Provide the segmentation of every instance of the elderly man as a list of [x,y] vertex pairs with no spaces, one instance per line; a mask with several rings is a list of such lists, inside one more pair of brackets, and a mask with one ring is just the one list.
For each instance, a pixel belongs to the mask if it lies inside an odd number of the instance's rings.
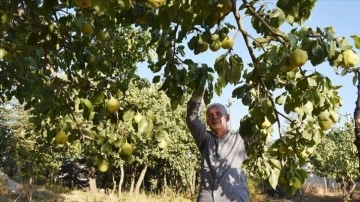
[[245,145],[243,140],[239,134],[231,132],[228,127],[229,115],[224,105],[217,103],[209,105],[206,111],[206,122],[210,129],[208,132],[206,125],[201,119],[200,115],[202,103],[202,95],[198,96],[193,96],[188,103],[187,108],[187,124],[190,131],[201,154],[201,178],[200,191],[197,200],[199,202],[217,202],[228,201],[245,202],[249,201],[249,197],[246,178],[244,171],[241,170],[242,163],[246,157]]

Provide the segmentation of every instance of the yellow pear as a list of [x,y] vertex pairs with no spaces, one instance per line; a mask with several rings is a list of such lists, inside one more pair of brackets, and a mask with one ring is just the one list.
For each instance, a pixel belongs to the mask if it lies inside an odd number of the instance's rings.
[[106,108],[109,113],[113,113],[119,110],[120,108],[120,103],[116,98],[112,97],[106,102]]
[[168,144],[166,140],[164,139],[163,139],[158,143],[158,147],[161,149],[163,149],[167,148]]
[[223,50],[224,49],[231,49],[233,47],[234,43],[234,39],[230,36],[226,36],[221,42]]
[[342,53],[343,59],[344,68],[354,67],[354,66],[358,64],[360,58],[359,57],[354,51],[349,49],[350,50],[346,50]]
[[101,172],[107,172],[109,167],[109,163],[105,160],[103,159],[98,165],[98,170]]
[[133,149],[132,145],[126,142],[121,149],[120,153],[120,157],[123,159],[127,159],[128,158],[132,155],[133,151]]
[[96,37],[99,41],[103,41],[106,37],[106,33],[102,31],[98,31],[97,33],[96,31]]
[[329,112],[330,111],[324,111],[319,114],[319,125],[322,130],[328,130],[332,127],[333,123],[333,122],[330,117],[331,116]]
[[322,130],[328,130],[332,127],[333,123],[331,120],[319,120],[319,125]]
[[55,137],[55,143],[58,144],[65,144],[67,141],[67,137],[68,137],[65,133],[65,132],[61,130],[61,131],[58,132]]
[[87,8],[91,6],[92,5],[92,1],[90,0],[76,0],[76,2],[80,8]]
[[304,65],[308,59],[308,55],[306,51],[303,50],[298,48],[299,49],[294,50],[290,56],[289,60],[291,68],[292,67],[298,67]]
[[221,48],[222,44],[220,40],[219,39],[215,39],[217,40],[212,41],[210,45],[210,50],[215,52],[219,50]]
[[85,35],[91,35],[93,32],[93,28],[91,24],[89,23],[84,23],[81,28],[82,33]]
[[0,49],[0,60],[4,58],[5,58],[6,54],[7,56],[7,51],[4,49]]
[[302,184],[301,180],[295,177],[295,181],[293,182],[292,187],[295,189],[300,189],[301,188],[303,183]]
[[231,0],[220,0],[217,6],[217,8],[218,8],[220,12],[225,14],[229,12],[230,11],[232,7],[232,3]]
[[204,52],[208,50],[208,44],[205,42],[204,42],[200,44],[197,44],[197,48],[199,51],[200,52]]
[[269,128],[272,124],[271,123],[265,115],[261,123],[258,125],[260,129],[265,129]]

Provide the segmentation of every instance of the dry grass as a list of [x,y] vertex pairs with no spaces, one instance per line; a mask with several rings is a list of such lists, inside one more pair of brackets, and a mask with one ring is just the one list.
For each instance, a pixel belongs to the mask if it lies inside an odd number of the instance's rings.
[[[168,189],[164,194],[147,194],[141,193],[136,199],[128,193],[121,194],[123,196],[119,199],[117,194],[107,194],[102,191],[99,193],[94,195],[87,191],[81,190],[71,190],[58,187],[37,187],[32,191],[33,201],[36,202],[131,202],[190,202],[195,201],[195,197],[186,197],[182,195],[179,195]],[[321,188],[306,186],[308,187],[304,187],[304,194],[286,198],[274,197],[271,198],[258,192],[253,192],[251,196],[251,202],[323,202],[342,202],[342,193],[338,190],[329,189],[327,193]],[[12,196],[3,192],[0,192],[0,202],[11,202],[15,201],[20,202],[25,202],[29,200],[26,195],[18,196]],[[360,189],[358,189],[354,195],[353,201],[360,201]]]
[[[97,194],[93,194],[88,191],[84,190],[72,190],[66,189],[59,187],[37,187],[33,189],[32,196],[34,202],[131,202],[190,202],[195,200],[170,192],[165,193],[156,195],[154,194],[147,195],[141,192],[136,198],[128,193],[123,193],[120,199],[118,194],[107,194],[102,190]],[[28,202],[28,193],[20,196],[11,195],[4,192],[0,192],[0,202],[11,202],[15,201],[20,202]]]

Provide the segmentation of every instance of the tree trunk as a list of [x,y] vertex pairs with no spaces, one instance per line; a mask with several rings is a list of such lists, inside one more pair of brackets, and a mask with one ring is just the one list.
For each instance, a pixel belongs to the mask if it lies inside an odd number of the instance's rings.
[[168,189],[167,181],[167,177],[165,172],[163,180],[163,187],[164,185],[163,190],[163,194],[166,195],[167,193],[167,187]]
[[121,200],[122,194],[122,187],[124,180],[124,169],[122,164],[120,167],[120,172],[121,176],[119,181],[118,190],[118,196],[119,200]]
[[[355,137],[354,144],[356,145],[357,149],[357,156],[360,163],[360,73],[358,73],[358,87],[357,85],[358,91],[358,96],[356,102],[356,106],[354,112],[354,116],[355,130],[354,128]],[[360,171],[360,165],[359,167],[359,173]]]
[[31,176],[29,180],[28,196],[28,201],[31,202],[33,201],[32,189],[33,187],[33,176]]
[[90,193],[92,193],[94,195],[98,193],[96,182],[95,173],[95,168],[93,167],[90,168],[89,177],[89,187]]
[[190,191],[192,197],[195,193],[196,183],[196,170],[194,170],[193,172],[192,170],[192,175],[191,177],[192,179],[191,178]]
[[325,189],[325,193],[327,196],[328,192],[327,179],[328,178],[323,177]]
[[112,174],[113,188],[112,193],[111,191],[111,195],[113,195],[116,189],[117,184],[115,178],[114,174]]
[[133,170],[131,174],[131,180],[130,189],[129,193],[132,195],[134,191],[135,179],[135,170]]
[[356,185],[356,183],[351,179],[352,180],[348,181],[348,185],[347,189],[348,191],[350,201],[351,200],[353,195],[355,191]]
[[346,202],[351,201],[352,196],[355,190],[356,184],[352,179],[350,180],[344,181],[341,183],[341,187],[343,194],[343,201]]
[[147,167],[149,166],[145,165],[141,172],[136,184],[136,186],[134,191],[134,195],[135,199],[139,194],[140,190],[140,187],[142,183],[146,173],[147,169]]

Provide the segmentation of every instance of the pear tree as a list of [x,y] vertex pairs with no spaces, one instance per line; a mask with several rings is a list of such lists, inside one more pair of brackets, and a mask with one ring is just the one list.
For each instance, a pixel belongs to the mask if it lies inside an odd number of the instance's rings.
[[340,126],[332,128],[321,143],[317,146],[314,153],[310,157],[310,161],[313,167],[313,172],[319,176],[329,178],[337,182],[340,186],[343,193],[344,201],[350,200],[355,190],[356,185],[355,181],[360,176],[358,172],[359,162],[358,164],[356,153],[357,153],[355,145],[353,143],[355,139],[353,134],[354,126],[353,120],[349,120]]
[[[113,97],[119,100],[125,97],[131,80],[137,78],[137,63],[146,63],[153,74],[152,82],[157,83],[171,100],[170,107],[175,108],[183,103],[188,95],[205,86],[204,101],[209,104],[215,94],[221,95],[225,87],[233,85],[232,96],[248,108],[248,113],[240,121],[240,125],[246,123],[246,130],[240,128],[243,137],[254,140],[249,149],[248,158],[245,164],[250,174],[259,173],[274,189],[286,173],[287,181],[282,181],[281,186],[296,190],[306,177],[301,167],[305,160],[301,154],[320,143],[334,122],[332,118],[338,113],[343,101],[338,93],[339,86],[335,86],[327,76],[317,71],[316,66],[325,62],[341,75],[353,74],[356,79],[359,57],[354,50],[360,47],[358,36],[352,35],[353,41],[348,41],[346,37],[337,36],[333,27],[303,27],[304,22],[308,20],[315,5],[316,0],[278,0],[274,2],[251,0],[211,0],[203,1],[151,0],[124,0],[114,1],[88,0],[66,1],[14,1],[0,0],[0,95],[2,101],[16,97],[34,116],[32,121],[38,129],[49,130],[49,139],[54,138],[63,123],[75,123],[68,136],[67,142],[81,141],[93,135],[85,130],[89,124],[108,132],[98,134],[97,141],[105,153],[108,149],[107,140],[117,140],[111,136],[117,129],[116,123],[124,117],[125,111],[130,110],[124,118],[133,119],[133,106],[126,105],[112,113],[106,110],[106,101]],[[206,55],[209,51],[218,53],[212,64],[203,64],[190,56],[189,52]],[[143,131],[149,126],[147,120],[142,118],[136,126],[125,125],[126,130]],[[270,146],[268,142],[276,131],[280,138]],[[235,47],[241,42],[245,44],[247,52],[240,51]],[[291,124],[283,131],[284,121]],[[291,27],[290,31],[282,30],[284,25]],[[80,112],[83,116],[78,119],[75,112]],[[124,143],[122,139],[118,144],[119,149]],[[251,58],[247,62],[245,54]]]

